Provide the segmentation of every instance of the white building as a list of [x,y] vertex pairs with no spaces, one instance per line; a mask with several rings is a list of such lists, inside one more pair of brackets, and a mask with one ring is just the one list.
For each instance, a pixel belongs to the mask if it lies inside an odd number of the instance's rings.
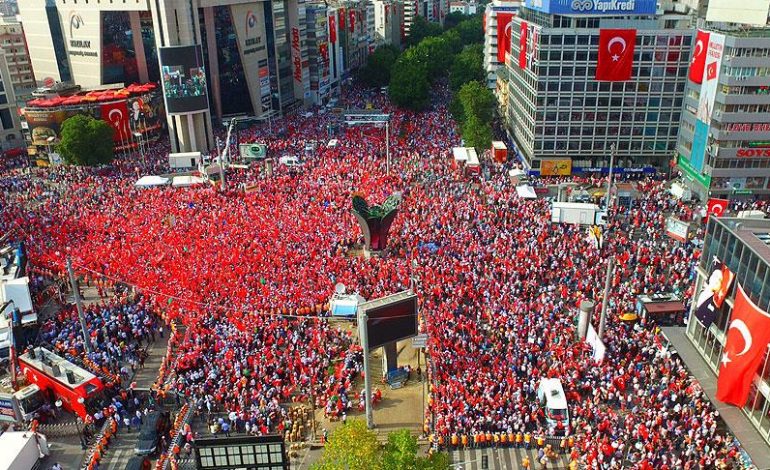
[[487,86],[491,89],[495,90],[497,79],[497,72],[504,64],[498,60],[498,14],[502,13],[508,20],[519,11],[521,4],[520,0],[493,0],[492,3],[487,4],[484,15],[484,26],[485,30],[484,47],[484,65],[487,76]]
[[451,1],[449,4],[449,13],[460,13],[466,15],[475,15],[477,11],[477,4],[472,1]]

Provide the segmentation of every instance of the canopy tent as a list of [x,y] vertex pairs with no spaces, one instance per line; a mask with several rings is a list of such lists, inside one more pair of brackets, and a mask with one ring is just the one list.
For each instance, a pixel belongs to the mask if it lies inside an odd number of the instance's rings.
[[169,184],[169,179],[167,178],[155,175],[145,175],[135,182],[135,186],[140,187],[148,187],[163,186]]
[[185,175],[187,176],[177,176],[173,177],[172,186],[176,188],[179,187],[187,187],[195,185],[202,184],[206,181],[204,178],[193,176]]

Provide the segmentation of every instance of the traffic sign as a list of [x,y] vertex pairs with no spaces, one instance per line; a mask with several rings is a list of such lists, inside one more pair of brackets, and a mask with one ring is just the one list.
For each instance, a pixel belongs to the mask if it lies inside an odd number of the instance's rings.
[[425,348],[427,344],[428,335],[425,333],[421,334],[419,334],[412,338],[412,344],[413,348]]

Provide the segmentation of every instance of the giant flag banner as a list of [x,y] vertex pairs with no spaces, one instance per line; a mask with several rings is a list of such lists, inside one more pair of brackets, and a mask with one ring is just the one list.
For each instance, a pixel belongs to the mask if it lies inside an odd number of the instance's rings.
[[699,103],[696,114],[696,122],[690,158],[691,165],[698,171],[702,173],[706,158],[706,152],[711,116],[714,106],[721,66],[725,38],[723,34],[710,33],[706,52],[704,60],[705,64],[703,71]]
[[520,25],[520,48],[519,53],[518,64],[520,68],[525,69],[527,65],[527,55],[528,33],[528,22],[522,21]]
[[505,13],[501,12],[497,14],[497,59],[500,64],[505,63],[505,55],[510,52],[511,44],[511,22],[514,15],[513,13]]
[[761,309],[749,299],[740,283],[737,288],[732,316],[726,335],[726,343],[723,349],[719,371],[716,396],[720,401],[742,407],[746,404],[751,384],[768,348],[770,341],[770,315]]
[[332,16],[329,16],[329,38],[331,43],[336,43],[337,36],[336,19],[334,15],[330,15]]
[[601,81],[624,81],[631,79],[636,37],[636,29],[601,29],[600,32],[598,58],[595,79]]
[[705,66],[707,49],[708,47],[710,33],[700,30],[698,30],[692,58],[690,62],[689,75],[689,79],[695,83],[701,84],[703,80],[703,74]]
[[719,259],[715,257],[712,261],[710,276],[704,284],[703,288],[696,301],[695,314],[699,321],[707,328],[713,323],[717,315],[717,310],[721,307],[734,279],[734,273],[723,263]]

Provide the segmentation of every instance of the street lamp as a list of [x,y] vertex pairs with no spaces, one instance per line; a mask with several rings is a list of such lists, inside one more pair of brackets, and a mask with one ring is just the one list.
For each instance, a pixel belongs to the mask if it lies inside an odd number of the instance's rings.
[[[608,306],[608,300],[612,277],[614,269],[614,257],[610,253],[607,257],[607,267],[604,292],[598,332],[599,339],[602,340],[606,324],[606,317]],[[615,150],[615,144],[611,144],[610,151],[610,160],[609,175],[608,179],[605,209],[607,215],[605,219],[609,228],[611,222],[610,218],[611,202],[611,192],[613,171]],[[608,230],[604,230],[604,239],[602,244],[605,251],[609,244],[607,239]]]
[[[81,444],[81,447],[84,451],[87,447],[87,443],[83,434],[81,426],[82,420],[80,416],[76,416],[76,420],[75,421],[78,432],[79,439]],[[78,403],[82,405],[85,401],[83,397],[79,397],[77,400]],[[57,407],[61,407],[61,402],[59,399],[57,402]]]
[[133,134],[134,137],[138,139],[139,146],[141,158],[142,158],[143,165],[146,167],[146,162],[143,144],[143,141],[141,132],[136,132],[136,130]]
[[55,141],[56,137],[54,136],[50,136],[46,139],[47,145],[47,153],[49,161],[49,165],[51,162],[51,147],[52,145]]

